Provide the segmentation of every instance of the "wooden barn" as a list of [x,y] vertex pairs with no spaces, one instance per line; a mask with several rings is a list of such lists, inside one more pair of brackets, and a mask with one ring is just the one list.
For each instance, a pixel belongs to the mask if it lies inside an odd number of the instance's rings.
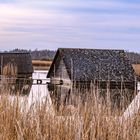
[[0,79],[1,87],[6,87],[10,88],[10,90],[14,92],[14,93],[18,91],[21,93],[22,92],[24,94],[28,94],[32,84],[32,77],[33,69],[31,57],[30,53],[0,53],[0,75],[1,75]]
[[[97,88],[100,90],[109,88],[109,89],[113,91],[112,96],[116,98],[121,98],[120,93],[120,92],[125,91],[125,94],[132,100],[135,91],[137,87],[136,84],[136,80],[135,73],[126,55],[124,50],[112,50],[90,49],[81,49],[61,48],[57,50],[57,51],[53,62],[48,73],[47,78],[51,78],[50,79],[52,85],[57,85],[61,88],[66,87],[64,88],[73,87],[73,86],[70,85],[74,85],[74,87],[78,88],[82,89],[83,85],[86,85],[86,89],[91,87],[87,86],[87,85],[91,85],[91,83]],[[117,93],[113,92],[117,89]]]

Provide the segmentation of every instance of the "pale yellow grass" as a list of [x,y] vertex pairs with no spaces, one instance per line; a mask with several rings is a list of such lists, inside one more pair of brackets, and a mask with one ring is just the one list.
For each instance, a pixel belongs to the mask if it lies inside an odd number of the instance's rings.
[[36,60],[32,60],[32,63],[35,70],[41,70],[39,69],[44,70],[48,70],[50,67],[52,63],[52,61]]
[[[98,102],[92,100],[87,102],[86,105],[80,105],[79,107],[75,108],[71,106],[65,107],[67,108],[57,112],[57,116],[52,114],[48,113],[47,102],[42,103],[38,101],[35,105],[34,103],[27,111],[26,105],[28,101],[25,98],[25,103],[21,108],[20,101],[18,96],[11,102],[9,98],[9,95],[5,95],[1,94],[0,99],[0,139],[7,140],[65,140],[127,140],[140,139],[139,131],[140,129],[140,116],[136,115],[133,119],[130,119],[126,121],[120,121],[118,116],[114,116],[114,112],[118,110],[111,111],[109,106],[103,105]],[[65,112],[60,112],[63,111]]]
[[140,75],[140,64],[134,64],[132,65],[135,72],[139,77]]
[[32,60],[32,64],[35,66],[50,66],[52,63],[52,61],[48,61],[36,60]]
[[11,100],[6,90],[1,90],[0,95],[0,139],[5,140],[133,140],[140,139],[140,114],[136,114],[133,118],[130,118],[125,121],[124,122],[123,117],[120,121],[120,116],[122,113],[122,111],[116,108],[112,109],[110,106],[111,103],[108,100],[107,104],[102,104],[102,101],[98,100],[97,97],[89,96],[84,104],[79,103],[77,107],[70,106],[62,106],[59,111],[55,109],[55,103],[53,107],[55,111],[55,115],[48,112],[48,107],[47,100],[43,102],[38,101],[38,102],[32,105],[27,109],[28,97],[25,100],[23,105],[21,107],[20,102],[21,102],[19,96],[15,96],[14,100]]

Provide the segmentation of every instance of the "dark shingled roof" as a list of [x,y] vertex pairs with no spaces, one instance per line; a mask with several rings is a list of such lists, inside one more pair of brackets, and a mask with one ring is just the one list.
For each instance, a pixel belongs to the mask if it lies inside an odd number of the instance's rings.
[[131,64],[130,63],[124,51],[125,50],[111,50],[91,49],[67,49],[60,48],[57,52],[51,67],[48,73],[47,77],[49,78],[53,76],[54,66],[55,65],[57,64],[58,57],[62,58],[66,66],[70,79],[73,79],[70,77],[73,77],[74,81],[91,81],[95,80],[108,81],[106,80],[115,81],[122,81],[122,79],[126,82],[135,81],[135,74]]
[[[31,57],[30,53],[0,53],[0,69],[5,66],[9,63],[12,63],[17,66],[18,72],[18,74],[29,74],[33,73],[33,70]],[[1,70],[0,73],[1,75]]]

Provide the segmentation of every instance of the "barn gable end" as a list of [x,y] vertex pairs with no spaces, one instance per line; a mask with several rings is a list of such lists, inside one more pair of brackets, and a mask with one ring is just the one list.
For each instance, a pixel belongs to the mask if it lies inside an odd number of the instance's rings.
[[62,58],[61,57],[58,63],[58,65],[54,66],[57,68],[55,69],[54,70],[54,75],[51,79],[51,82],[55,84],[59,84],[61,82],[59,81],[64,81],[63,84],[64,85],[69,85],[71,82],[70,78],[67,71],[65,64]]

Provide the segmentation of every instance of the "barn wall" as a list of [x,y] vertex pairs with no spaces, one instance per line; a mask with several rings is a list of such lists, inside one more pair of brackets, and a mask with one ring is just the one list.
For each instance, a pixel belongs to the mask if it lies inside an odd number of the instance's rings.
[[66,67],[64,63],[63,59],[61,59],[58,65],[58,66],[55,67],[55,70],[54,75],[55,76],[51,77],[51,82],[54,84],[59,84],[61,79],[62,80],[63,80],[64,85],[62,86],[66,86],[71,84],[71,81],[69,77],[68,73],[66,69]]
[[108,95],[108,93],[111,101],[112,107],[118,107],[122,108],[123,107],[125,108],[132,101],[134,97],[137,93],[135,92],[133,88],[132,89],[130,88],[120,87],[114,86],[113,88],[101,87],[101,85],[97,85],[93,83],[87,83],[83,82],[85,83],[73,83],[73,86],[70,88],[65,88],[67,87],[63,85],[55,86],[55,89],[53,93],[52,99],[55,99],[56,102],[58,102],[58,104],[70,104],[77,105],[82,102],[84,103],[85,102],[89,100],[94,99],[96,93],[97,98],[98,96],[105,104],[107,101]]
[[[55,70],[53,74],[54,74],[54,76],[50,75],[52,76],[51,79],[50,78],[52,84],[48,86],[53,86],[52,88],[54,89],[51,91],[54,91],[50,93],[53,93],[49,95],[51,96],[53,102],[55,102],[58,106],[59,109],[59,105],[64,103],[69,98],[70,90],[72,84],[67,71],[63,59],[58,58],[57,63],[54,68]],[[60,80],[63,80],[63,85],[58,85],[60,84]]]
[[31,57],[30,53],[0,53],[0,74],[2,74],[2,71],[1,70],[6,67],[8,66],[12,67],[12,64],[14,68],[16,65],[17,69],[17,74],[20,75],[24,75],[28,74],[32,75],[33,71],[32,63],[31,58]]

